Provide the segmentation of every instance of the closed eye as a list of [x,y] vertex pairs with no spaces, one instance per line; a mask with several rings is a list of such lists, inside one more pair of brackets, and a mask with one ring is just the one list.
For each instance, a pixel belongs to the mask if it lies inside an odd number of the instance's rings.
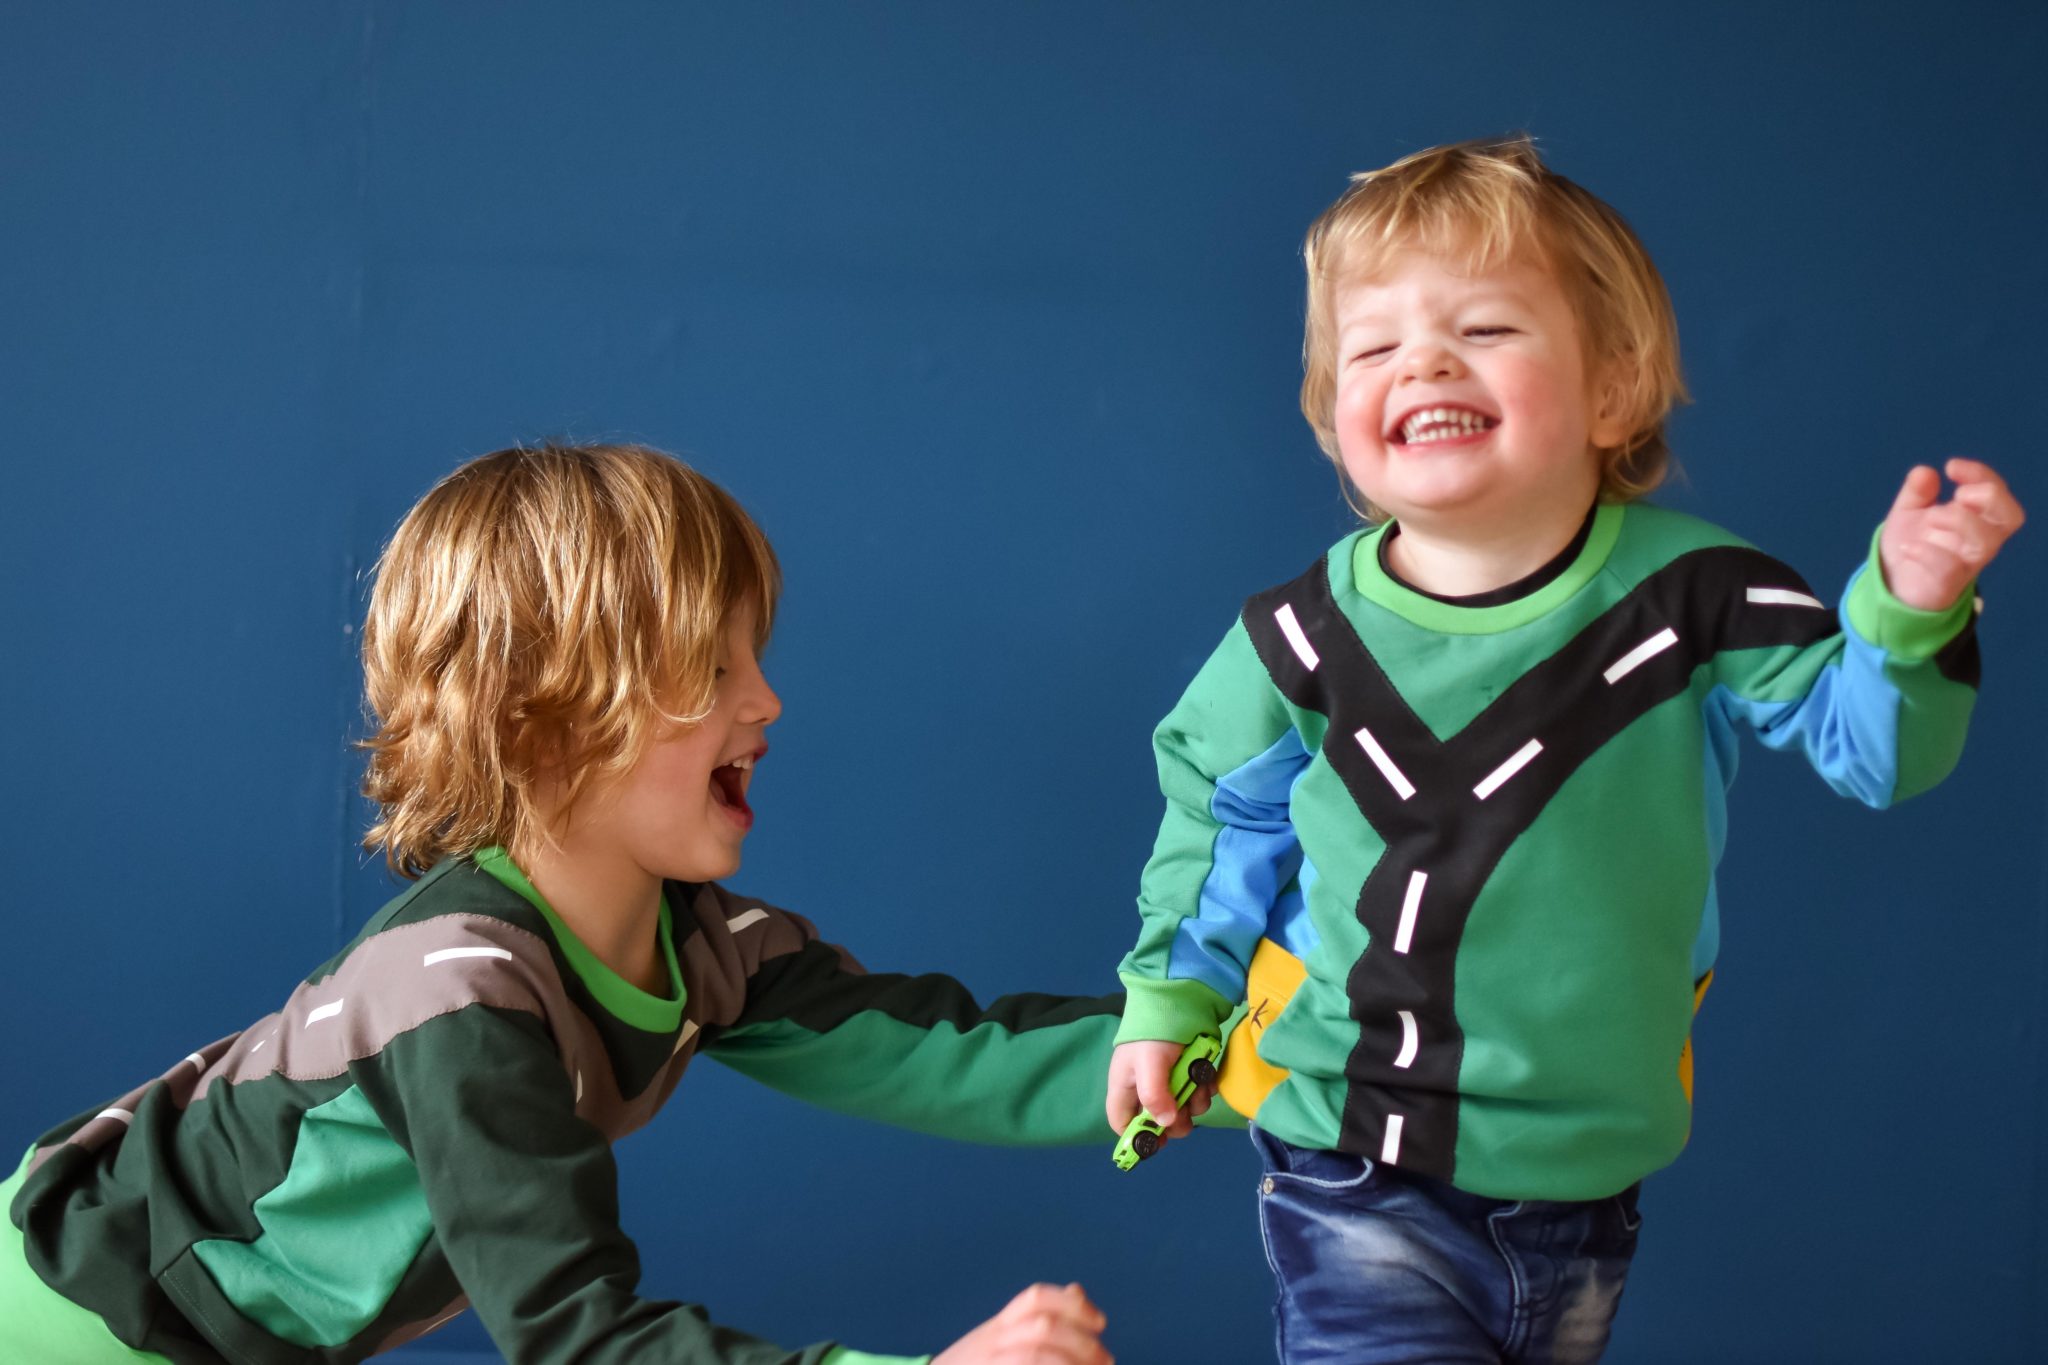
[[1513,334],[1517,329],[1504,326],[1485,326],[1466,329],[1465,334],[1469,337],[1495,337]]

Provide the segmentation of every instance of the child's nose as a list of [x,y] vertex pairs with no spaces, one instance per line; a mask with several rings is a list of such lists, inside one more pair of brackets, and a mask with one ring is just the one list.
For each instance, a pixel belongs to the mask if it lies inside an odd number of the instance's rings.
[[769,684],[764,674],[756,673],[756,684],[746,710],[747,720],[764,726],[774,723],[781,715],[782,705],[779,696]]
[[1459,377],[1464,373],[1464,367],[1454,351],[1442,342],[1432,341],[1412,347],[1403,358],[1402,377],[1423,380],[1439,380]]

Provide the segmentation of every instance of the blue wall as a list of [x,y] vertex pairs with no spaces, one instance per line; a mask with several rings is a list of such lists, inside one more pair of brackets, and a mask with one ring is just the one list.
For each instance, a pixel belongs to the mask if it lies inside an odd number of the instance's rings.
[[[14,1143],[266,1010],[391,889],[357,852],[355,639],[367,564],[406,505],[459,459],[527,437],[630,438],[679,450],[738,492],[780,545],[790,586],[769,668],[785,699],[741,885],[818,918],[874,966],[955,971],[981,991],[1109,989],[1157,811],[1146,736],[1248,593],[1295,571],[1348,526],[1331,477],[1297,415],[1300,232],[1347,175],[1426,144],[1522,128],[1636,223],[1673,287],[1696,401],[1674,428],[1689,475],[1665,500],[1724,522],[1838,589],[1910,462],[1966,452],[1994,460],[2046,511],[2038,423],[2048,343],[2040,168],[2042,9],[2015,5],[1527,6],[443,5],[336,0],[323,4],[8,6],[0,17],[0,639],[0,829],[10,971],[0,1005],[0,1127]],[[2043,636],[2048,530],[2032,530],[1993,571],[1983,623],[1988,674],[1972,752],[1944,788],[1881,818],[1835,800],[1794,761],[1752,750],[1735,810],[1722,975],[1699,1031],[1700,1109],[1691,1151],[1646,1188],[1647,1233],[1612,1358],[1621,1361],[2017,1361],[2037,1347],[2045,1194]],[[1267,1358],[1269,1293],[1241,1139],[1187,1143],[1141,1177],[1115,1178],[1101,1150],[1014,1155],[965,1150],[808,1112],[707,1065],[621,1158],[650,1291],[706,1300],[725,1320],[793,1342],[835,1334],[872,1349],[936,1348],[1034,1278],[1081,1278],[1107,1308],[1120,1357],[1233,1364]]]

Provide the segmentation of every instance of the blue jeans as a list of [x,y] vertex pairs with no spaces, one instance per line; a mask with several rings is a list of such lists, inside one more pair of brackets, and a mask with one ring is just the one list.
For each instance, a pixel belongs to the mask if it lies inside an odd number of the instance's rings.
[[1575,1365],[1597,1361],[1605,1348],[1637,1238],[1636,1189],[1590,1202],[1500,1201],[1466,1193],[1442,1182],[1353,1155],[1295,1147],[1254,1126],[1250,1133],[1264,1164],[1259,1213],[1268,1260],[1277,1279],[1276,1344],[1282,1365],[1502,1365]]

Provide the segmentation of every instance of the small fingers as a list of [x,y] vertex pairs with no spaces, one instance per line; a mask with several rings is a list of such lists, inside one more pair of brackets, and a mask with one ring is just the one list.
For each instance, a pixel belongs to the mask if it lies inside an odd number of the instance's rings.
[[1931,466],[1917,465],[1908,472],[1894,501],[1891,512],[1912,512],[1931,506],[1937,499],[1941,490],[1941,477]]
[[1915,542],[1932,544],[1978,563],[1988,560],[2004,537],[2000,531],[1986,522],[1978,509],[1956,500],[1911,513],[1888,523],[1885,532],[1885,545],[1895,547]]
[[1063,1320],[1040,1318],[1011,1325],[1004,1330],[998,1348],[1002,1360],[1032,1365],[1095,1365],[1108,1359],[1095,1332]]
[[1003,1321],[1014,1322],[1045,1320],[1062,1321],[1098,1333],[1106,1324],[1106,1316],[1092,1303],[1078,1282],[1059,1286],[1042,1282],[1028,1287],[1012,1299],[999,1316]]
[[1989,484],[2004,487],[2004,480],[1987,463],[1957,456],[1946,461],[1943,468],[1949,479],[1959,485]]
[[1195,1125],[1194,1120],[1208,1112],[1214,1103],[1217,1087],[1213,1085],[1198,1087],[1187,1102],[1180,1116],[1174,1124],[1164,1131],[1167,1137],[1183,1137],[1193,1133]]
[[2024,510],[2005,484],[1994,475],[1983,481],[1959,482],[1953,500],[1954,504],[1968,509],[1985,525],[1995,531],[2001,543],[2025,522]]
[[1178,1107],[1175,1103],[1170,1082],[1170,1069],[1165,1066],[1143,1068],[1136,1078],[1138,1096],[1146,1112],[1163,1127],[1170,1126],[1178,1116]]
[[1018,1293],[996,1314],[935,1358],[937,1365],[1114,1365],[1098,1338],[1107,1321],[1078,1284],[1059,1286],[1039,1282]]
[[1161,1044],[1146,1042],[1132,1042],[1119,1045],[1114,1049],[1107,1079],[1105,1113],[1111,1129],[1120,1135],[1140,1111],[1139,1078],[1154,1065],[1154,1054],[1160,1050]]
[[1041,1283],[1032,1285],[1014,1297],[982,1331],[988,1334],[985,1346],[971,1358],[992,1365],[1113,1365],[1098,1339],[1107,1320],[1077,1283],[1063,1286]]

